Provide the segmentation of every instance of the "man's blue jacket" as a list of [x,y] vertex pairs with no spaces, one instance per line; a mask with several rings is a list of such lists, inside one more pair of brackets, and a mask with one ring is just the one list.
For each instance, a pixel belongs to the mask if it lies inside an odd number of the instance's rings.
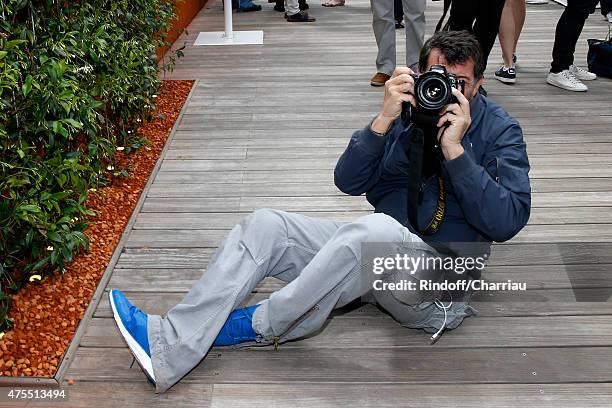
[[[472,122],[462,141],[465,153],[453,160],[443,162],[442,167],[446,190],[446,215],[439,230],[435,234],[421,237],[425,242],[450,244],[471,242],[484,244],[488,252],[491,241],[506,241],[518,233],[526,224],[530,216],[531,191],[528,173],[530,168],[521,128],[501,107],[479,93],[470,103]],[[347,148],[338,161],[335,170],[335,184],[343,192],[352,195],[366,194],[367,200],[375,207],[375,211],[389,215],[415,232],[407,221],[407,187],[409,159],[399,138],[410,137],[411,124],[404,130],[401,120],[397,120],[384,137],[373,133],[369,125],[365,128],[354,133]],[[436,208],[438,189],[437,179],[435,175],[425,181],[423,199],[418,211],[421,229],[428,224]]]

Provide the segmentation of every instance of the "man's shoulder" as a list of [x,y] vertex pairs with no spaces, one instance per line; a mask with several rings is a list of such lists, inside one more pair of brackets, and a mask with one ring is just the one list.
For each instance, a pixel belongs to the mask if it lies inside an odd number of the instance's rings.
[[483,119],[488,119],[488,122],[492,125],[506,126],[511,125],[519,125],[518,121],[513,117],[500,105],[493,100],[487,97],[480,95],[482,106]]
[[513,138],[517,137],[522,140],[522,130],[518,121],[514,118],[501,106],[490,98],[479,95],[478,108],[473,118],[473,125],[475,123],[474,136],[482,139],[487,142],[499,142],[499,138],[505,135],[513,135]]

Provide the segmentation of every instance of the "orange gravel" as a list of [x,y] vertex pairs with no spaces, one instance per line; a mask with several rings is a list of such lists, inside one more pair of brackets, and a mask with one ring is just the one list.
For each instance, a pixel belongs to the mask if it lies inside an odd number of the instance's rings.
[[166,117],[142,124],[139,135],[149,140],[150,144],[129,155],[117,151],[117,168],[127,168],[131,172],[128,178],[115,178],[110,185],[90,194],[86,206],[98,214],[91,218],[91,223],[85,232],[91,241],[89,252],[77,256],[72,264],[68,266],[63,274],[59,272],[29,284],[12,297],[13,306],[8,316],[15,321],[13,329],[5,333],[0,342],[0,376],[26,376],[49,377],[54,375],[98,284],[141,193],[157,160],[192,86],[194,81],[164,81],[156,99],[157,111]]

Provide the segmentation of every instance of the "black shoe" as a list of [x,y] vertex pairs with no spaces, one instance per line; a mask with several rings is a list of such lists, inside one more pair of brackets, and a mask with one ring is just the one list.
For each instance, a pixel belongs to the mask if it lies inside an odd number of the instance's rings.
[[514,67],[506,68],[502,66],[495,72],[494,77],[498,80],[504,83],[509,84],[514,84],[516,81],[516,71]]
[[317,20],[313,17],[311,17],[306,13],[302,12],[298,12],[298,13],[291,15],[287,15],[285,19],[289,22],[313,22]]
[[309,9],[309,5],[306,2],[306,0],[298,0],[299,4],[299,9],[302,11],[307,10]]
[[395,29],[400,29],[405,28],[405,26],[402,21],[396,21],[395,24]]
[[262,10],[262,6],[260,5],[253,4],[245,8],[239,8],[238,11],[241,12],[251,12],[258,11]]
[[273,9],[278,12],[285,12],[284,1],[276,1],[276,3]]

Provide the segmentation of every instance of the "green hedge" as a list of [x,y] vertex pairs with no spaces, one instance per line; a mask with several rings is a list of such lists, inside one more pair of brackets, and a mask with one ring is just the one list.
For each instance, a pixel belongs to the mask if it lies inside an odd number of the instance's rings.
[[139,123],[150,118],[154,95],[160,85],[155,48],[165,44],[165,34],[175,16],[175,4],[166,0],[43,0],[0,0],[0,284],[0,331],[10,327],[11,323],[6,317],[11,302],[6,294],[23,286],[34,275],[60,270],[80,251],[88,248],[88,238],[83,234],[90,212],[84,205],[88,190],[106,183],[105,169],[113,164],[116,146],[129,146]]

